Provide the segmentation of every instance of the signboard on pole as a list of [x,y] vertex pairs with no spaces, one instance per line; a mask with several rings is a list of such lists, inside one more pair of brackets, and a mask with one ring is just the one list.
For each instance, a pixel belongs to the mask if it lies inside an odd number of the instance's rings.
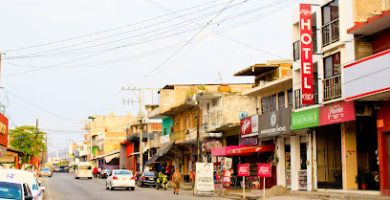
[[196,185],[197,193],[200,194],[207,194],[214,193],[214,188],[213,169],[213,164],[211,163],[196,163]]
[[246,137],[257,136],[258,134],[258,115],[254,115],[246,118],[241,119],[240,124],[240,134],[242,138]]
[[238,176],[249,176],[250,174],[249,163],[246,163],[242,164],[238,164]]
[[272,175],[272,171],[271,164],[269,163],[258,163],[257,166],[257,173],[258,177],[271,177]]
[[300,28],[300,40],[301,74],[301,80],[302,102],[303,105],[314,105],[314,88],[313,65],[312,60],[313,48],[312,27],[311,4],[300,4],[300,20],[299,24]]

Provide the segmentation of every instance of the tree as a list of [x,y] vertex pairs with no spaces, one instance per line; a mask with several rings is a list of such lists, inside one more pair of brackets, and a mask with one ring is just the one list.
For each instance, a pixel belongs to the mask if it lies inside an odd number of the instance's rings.
[[41,151],[45,152],[47,149],[46,145],[44,141],[44,137],[46,134],[45,132],[37,131],[37,129],[33,126],[25,125],[27,126],[21,126],[17,127],[14,129],[10,130],[9,134],[10,136],[10,145],[14,148],[24,153],[24,155],[21,159],[23,163],[28,163],[33,156],[39,156]]

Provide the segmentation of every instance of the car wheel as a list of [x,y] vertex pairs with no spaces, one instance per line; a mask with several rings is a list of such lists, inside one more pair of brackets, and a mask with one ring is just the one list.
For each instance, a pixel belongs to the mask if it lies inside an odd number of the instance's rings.
[[128,187],[126,187],[126,190],[130,190],[130,188]]
[[110,191],[114,190],[114,186],[113,188],[111,184],[109,189],[112,190]]
[[77,177],[75,177],[75,179],[80,179]]
[[134,191],[135,189],[135,187],[131,187],[131,191]]

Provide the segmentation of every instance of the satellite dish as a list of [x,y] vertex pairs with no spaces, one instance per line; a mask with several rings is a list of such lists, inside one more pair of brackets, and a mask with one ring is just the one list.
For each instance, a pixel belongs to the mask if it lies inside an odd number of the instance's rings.
[[247,117],[248,117],[248,113],[244,111],[242,112],[240,112],[239,115],[239,119],[241,120]]

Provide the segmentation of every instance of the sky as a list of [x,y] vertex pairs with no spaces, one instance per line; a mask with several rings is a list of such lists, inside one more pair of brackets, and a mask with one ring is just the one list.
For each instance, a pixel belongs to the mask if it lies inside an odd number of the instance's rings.
[[[35,125],[35,120],[39,117],[39,128],[48,133],[48,143],[49,151],[67,149],[69,141],[82,141],[83,127],[90,115],[107,115],[112,112],[119,116],[130,112],[136,116],[138,104],[123,104],[124,100],[137,99],[131,91],[120,90],[125,86],[141,88],[160,88],[167,84],[202,83],[253,83],[253,77],[234,77],[233,74],[243,68],[272,59],[292,59],[291,22],[291,10],[298,4],[298,0],[133,0],[7,0],[0,4],[0,16],[2,23],[0,34],[0,51],[2,55],[0,102],[5,108],[5,114],[10,118],[10,128],[23,125]],[[157,91],[145,93],[146,103],[158,103]]]

